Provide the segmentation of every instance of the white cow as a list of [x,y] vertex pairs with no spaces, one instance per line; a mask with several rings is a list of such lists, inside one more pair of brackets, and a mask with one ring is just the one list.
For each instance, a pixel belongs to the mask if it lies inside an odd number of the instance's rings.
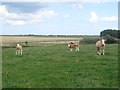
[[75,49],[77,50],[75,51],[79,51],[79,42],[77,43],[70,42],[68,45],[68,49],[69,47],[72,52],[74,48]]
[[105,47],[105,41],[106,40],[102,39],[98,41],[97,40],[96,45],[98,52],[97,54],[100,55],[104,55],[105,53],[104,54],[105,50],[104,51]]
[[22,55],[22,45],[20,44],[16,44],[16,55]]

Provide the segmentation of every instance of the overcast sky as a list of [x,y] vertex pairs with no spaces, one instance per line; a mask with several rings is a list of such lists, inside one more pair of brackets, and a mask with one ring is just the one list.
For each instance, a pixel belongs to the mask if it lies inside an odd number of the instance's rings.
[[11,1],[13,2],[7,2],[6,0],[0,4],[0,24],[2,32],[1,34],[6,35],[24,35],[28,34],[47,35],[99,35],[102,30],[109,29],[118,29],[118,0],[79,0],[76,2],[68,2],[70,1],[64,2],[66,1],[60,2],[17,2]]

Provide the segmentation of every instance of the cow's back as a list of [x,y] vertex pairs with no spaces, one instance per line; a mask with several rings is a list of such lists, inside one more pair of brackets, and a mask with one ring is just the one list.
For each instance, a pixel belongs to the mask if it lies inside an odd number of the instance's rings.
[[75,48],[79,46],[80,45],[76,44],[72,43],[74,44],[69,44],[68,47],[71,48]]
[[101,47],[101,41],[97,41],[96,43],[96,47]]

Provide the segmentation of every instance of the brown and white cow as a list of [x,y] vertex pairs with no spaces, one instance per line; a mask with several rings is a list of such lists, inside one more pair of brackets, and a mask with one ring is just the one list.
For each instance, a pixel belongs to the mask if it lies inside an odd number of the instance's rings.
[[98,51],[97,54],[100,55],[104,55],[105,53],[104,54],[105,50],[104,51],[105,47],[105,41],[106,40],[102,39],[96,42],[96,46]]
[[74,48],[75,49],[77,50],[75,51],[79,51],[79,42],[77,43],[70,42],[69,44],[68,42],[68,49],[69,47],[72,52]]
[[16,55],[22,55],[22,45],[20,44],[16,44]]

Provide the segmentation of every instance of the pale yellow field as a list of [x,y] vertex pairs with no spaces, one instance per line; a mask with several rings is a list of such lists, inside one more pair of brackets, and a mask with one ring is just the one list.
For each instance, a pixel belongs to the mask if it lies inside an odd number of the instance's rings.
[[19,43],[17,42],[25,43],[26,41],[29,42],[33,43],[36,42],[59,42],[64,41],[62,42],[67,42],[74,41],[72,42],[77,41],[79,41],[83,38],[79,37],[43,37],[29,36],[0,36],[0,38],[2,41],[2,47],[4,45],[5,46],[9,46],[9,44],[14,43]]

